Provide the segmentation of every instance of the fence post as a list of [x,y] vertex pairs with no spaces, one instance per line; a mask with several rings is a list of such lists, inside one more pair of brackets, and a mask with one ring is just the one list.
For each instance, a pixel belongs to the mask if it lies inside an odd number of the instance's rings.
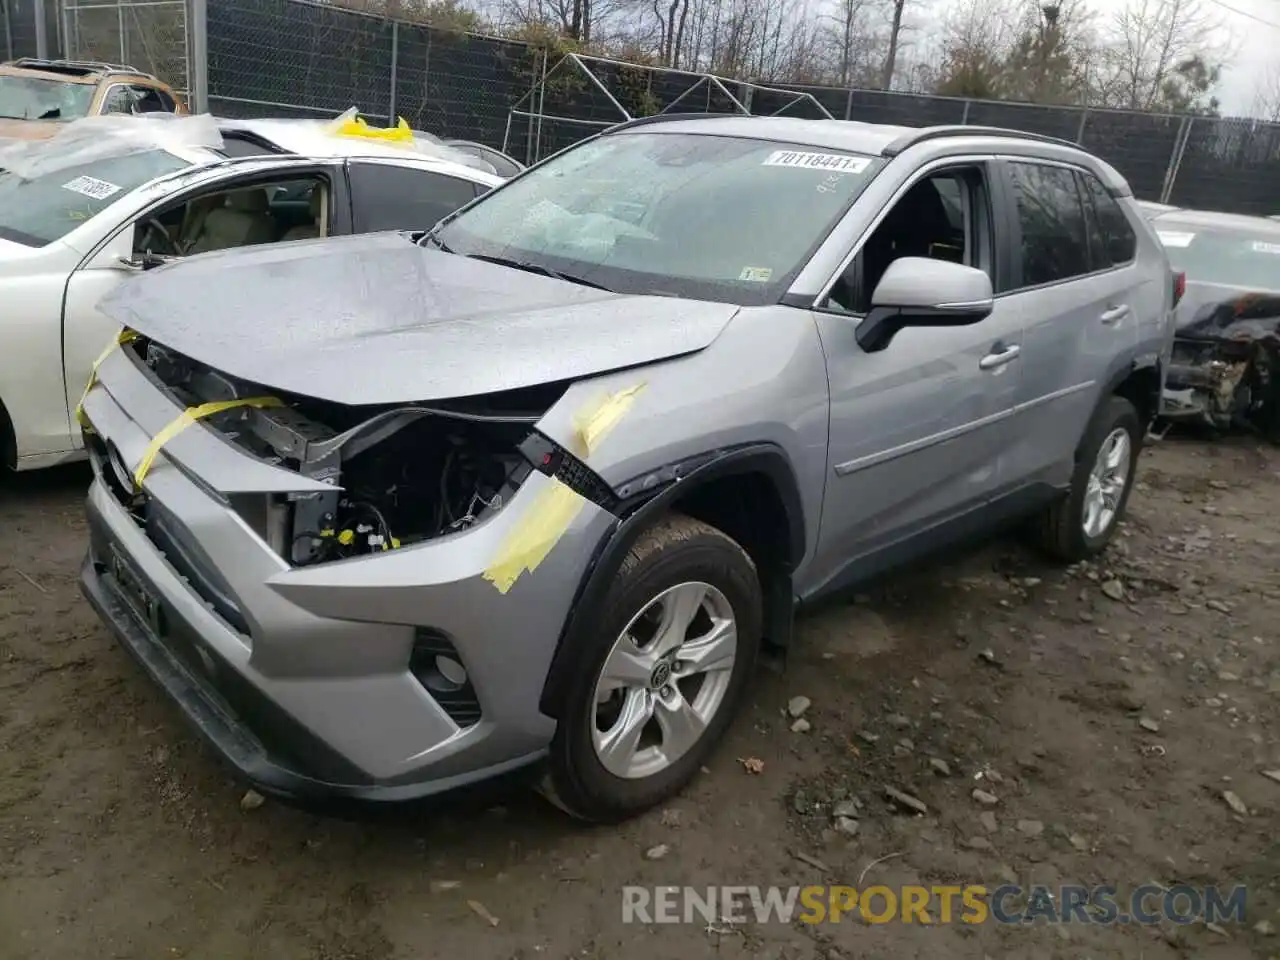
[[43,59],[49,57],[46,16],[44,0],[34,0],[33,9],[35,20],[35,31],[36,57]]
[[844,118],[847,121],[851,119],[854,89],[850,87],[847,92],[846,104]]
[[388,127],[394,127],[397,123],[397,86],[398,50],[399,20],[392,20],[391,42],[390,81],[388,116]]
[[207,0],[188,0],[187,17],[188,97],[196,113],[210,113],[208,82],[207,5]]
[[12,29],[8,0],[0,0],[0,11],[3,15],[3,20],[6,42],[6,59],[13,60]]
[[968,98],[965,101],[963,113],[961,121],[961,125],[967,125],[970,111],[971,102]]
[[1088,108],[1082,108],[1080,119],[1075,139],[1076,145],[1082,145],[1088,116]]
[[533,160],[535,164],[540,158],[542,141],[542,126],[545,107],[545,97],[548,74],[549,50],[544,47],[543,56],[542,77],[538,92],[538,111]]
[[1159,202],[1168,204],[1184,153],[1194,119],[1190,117],[1183,117],[1175,142],[1163,184]]

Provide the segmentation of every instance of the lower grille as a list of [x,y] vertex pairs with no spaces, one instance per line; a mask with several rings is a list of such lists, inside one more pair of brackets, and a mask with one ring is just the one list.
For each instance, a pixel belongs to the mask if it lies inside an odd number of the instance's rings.
[[478,723],[482,715],[481,707],[462,660],[453,644],[442,632],[428,628],[416,628],[409,670],[452,720],[462,729]]

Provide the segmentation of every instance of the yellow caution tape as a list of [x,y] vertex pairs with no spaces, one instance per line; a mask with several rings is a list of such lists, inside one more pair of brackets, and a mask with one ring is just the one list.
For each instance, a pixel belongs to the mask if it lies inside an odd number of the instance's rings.
[[82,429],[88,432],[92,432],[92,428],[84,414],[83,409],[84,403],[97,381],[97,375],[100,366],[114,350],[137,339],[138,333],[123,327],[112,339],[91,367],[91,372],[75,412],[76,419]]
[[605,396],[578,413],[574,419],[576,453],[583,458],[588,457],[596,450],[603,439],[627,413],[646,384],[642,382],[628,388]]
[[395,127],[381,128],[371,127],[363,118],[355,117],[338,125],[334,130],[336,135],[372,139],[395,144],[413,144],[414,139],[412,130],[403,117],[398,118],[398,123]]
[[[580,513],[586,502],[583,497],[555,478],[551,478],[550,484],[541,490],[524,515],[509,532],[495,558],[482,575],[504,595],[525,571],[532,572],[539,566]],[[584,458],[591,454],[605,437],[626,415],[646,383],[641,383],[602,397],[583,407],[574,418],[574,444],[578,455]]]
[[495,559],[483,574],[483,578],[493,583],[499,593],[506,594],[522,573],[536,569],[567,530],[587,502],[578,494],[558,480],[551,478],[549,485],[541,490],[523,517],[508,534]]
[[162,447],[194,422],[203,418],[238,407],[252,407],[259,408],[279,406],[284,404],[276,397],[259,397],[210,402],[186,409],[177,417],[156,434],[149,443],[134,472],[135,489],[141,489],[145,478]]

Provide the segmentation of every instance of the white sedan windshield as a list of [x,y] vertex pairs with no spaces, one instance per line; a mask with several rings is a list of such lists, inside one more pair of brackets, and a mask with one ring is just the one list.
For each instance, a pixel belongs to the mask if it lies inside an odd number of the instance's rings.
[[557,273],[621,292],[649,292],[746,303],[773,301],[879,169],[880,160],[822,149],[748,138],[637,130],[604,136],[570,151],[502,187],[438,231],[439,240],[455,253],[504,261]]
[[62,237],[131,191],[154,178],[189,166],[188,162],[166,151],[152,150],[94,160],[88,163],[61,167],[25,180],[12,171],[0,169],[0,238],[35,247],[44,246]]

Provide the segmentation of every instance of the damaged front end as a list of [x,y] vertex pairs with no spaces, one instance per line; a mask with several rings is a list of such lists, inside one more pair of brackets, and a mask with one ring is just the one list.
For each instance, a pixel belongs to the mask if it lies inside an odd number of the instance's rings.
[[1193,424],[1219,431],[1237,430],[1260,433],[1275,441],[1280,437],[1280,295],[1250,293],[1200,304],[1190,322],[1178,329],[1167,373],[1161,415],[1166,421]]
[[[568,384],[552,384],[489,395],[464,405],[454,403],[353,406],[275,390],[228,375],[140,336],[126,346],[151,380],[187,410],[185,422],[203,421],[227,441],[266,464],[294,472],[307,481],[307,490],[234,497],[237,511],[275,553],[295,568],[387,551],[460,532],[500,512],[535,470],[555,479],[585,499],[609,511],[617,501],[608,485],[568,450],[535,430],[533,425],[565,394]],[[138,495],[156,449],[151,449],[130,477],[116,476],[117,483]]]

